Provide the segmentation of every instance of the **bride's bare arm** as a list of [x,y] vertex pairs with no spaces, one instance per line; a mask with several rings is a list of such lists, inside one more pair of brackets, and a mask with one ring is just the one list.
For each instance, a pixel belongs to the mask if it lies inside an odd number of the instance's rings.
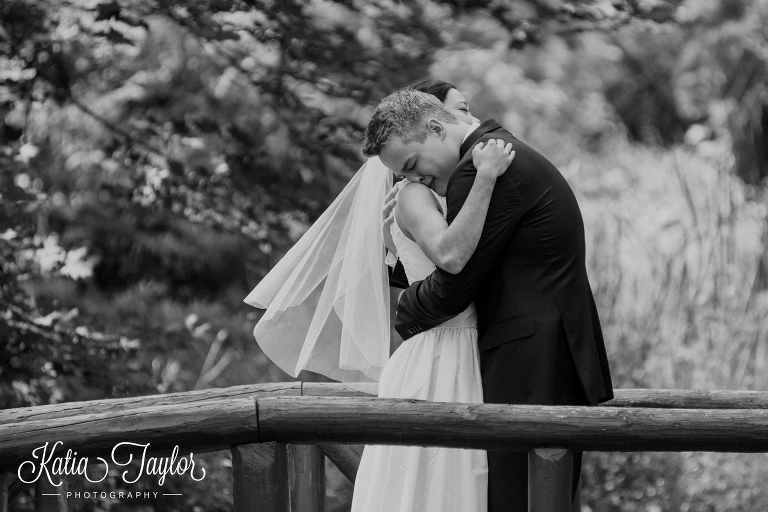
[[504,173],[515,156],[510,143],[505,146],[502,141],[493,140],[484,145],[477,145],[473,151],[473,161],[477,170],[477,175],[466,201],[454,220],[449,226],[443,217],[439,204],[433,194],[426,186],[416,183],[409,183],[400,191],[397,201],[395,216],[400,227],[407,236],[416,242],[435,265],[453,274],[460,273],[475,250],[481,234],[490,200],[497,177]]

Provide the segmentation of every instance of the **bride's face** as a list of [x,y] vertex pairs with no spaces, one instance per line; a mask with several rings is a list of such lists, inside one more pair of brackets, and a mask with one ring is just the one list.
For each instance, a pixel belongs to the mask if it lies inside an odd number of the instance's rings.
[[450,89],[447,94],[443,102],[446,109],[457,117],[461,121],[471,124],[480,120],[472,116],[467,102],[461,92],[456,89]]

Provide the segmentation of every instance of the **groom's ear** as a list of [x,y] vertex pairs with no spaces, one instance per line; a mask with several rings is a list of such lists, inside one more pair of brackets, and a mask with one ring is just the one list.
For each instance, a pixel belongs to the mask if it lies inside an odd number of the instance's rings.
[[445,125],[439,120],[435,118],[428,118],[426,121],[426,126],[428,133],[437,135],[440,139],[444,139],[446,134]]

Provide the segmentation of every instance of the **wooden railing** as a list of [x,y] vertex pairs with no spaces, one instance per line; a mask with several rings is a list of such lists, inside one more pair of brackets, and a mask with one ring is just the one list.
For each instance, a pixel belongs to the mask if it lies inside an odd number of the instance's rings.
[[[569,511],[571,451],[683,451],[768,452],[768,393],[736,391],[616,390],[616,398],[600,407],[566,407],[444,403],[375,398],[376,386],[296,382],[245,386],[162,395],[62,404],[0,411],[0,512],[6,512],[9,503],[23,487],[16,474],[21,463],[31,459],[33,449],[58,440],[81,457],[108,456],[117,443],[149,444],[147,455],[167,456],[177,445],[180,453],[232,450],[234,511],[269,511],[316,512],[323,511],[325,455],[353,482],[360,456],[360,444],[390,444],[456,447],[529,452],[530,510]],[[36,481],[36,511],[66,511],[65,489],[53,488],[45,477]]]

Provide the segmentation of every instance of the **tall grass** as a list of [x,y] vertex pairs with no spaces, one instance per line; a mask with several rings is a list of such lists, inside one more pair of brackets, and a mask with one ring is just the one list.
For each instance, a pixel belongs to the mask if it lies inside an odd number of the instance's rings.
[[[582,156],[561,167],[578,195],[587,228],[588,268],[600,313],[616,388],[731,389],[768,390],[768,337],[768,292],[757,286],[758,263],[766,250],[766,198],[763,192],[748,187],[730,173],[731,156],[724,143],[708,141],[695,146],[663,150],[624,143],[599,156]],[[768,511],[768,495],[763,484],[768,478],[768,457],[761,455],[693,453],[589,454],[584,461],[584,511]]]
[[765,251],[766,203],[728,171],[727,153],[716,153],[717,147],[678,148],[665,152],[628,144],[619,151],[566,167],[565,173],[578,193],[587,231],[589,271],[619,387],[650,387],[720,389],[766,389],[766,317],[768,313],[768,292],[755,286],[759,260]]

